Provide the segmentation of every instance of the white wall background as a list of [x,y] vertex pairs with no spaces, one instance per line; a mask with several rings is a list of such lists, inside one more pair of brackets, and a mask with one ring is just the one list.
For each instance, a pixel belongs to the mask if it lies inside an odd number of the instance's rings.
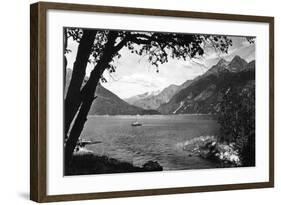
[[[0,38],[0,87],[1,91],[0,108],[0,134],[1,138],[0,159],[0,204],[33,204],[28,200],[29,196],[29,4],[36,1],[17,0],[1,1],[0,20],[1,25]],[[91,204],[93,203],[101,205],[116,204],[188,204],[226,204],[230,205],[235,204],[275,204],[280,200],[281,188],[280,170],[281,166],[280,161],[281,152],[279,146],[281,142],[279,138],[281,130],[279,125],[280,121],[281,112],[279,104],[281,103],[281,95],[278,91],[281,84],[280,80],[281,74],[279,69],[281,61],[278,57],[280,52],[281,17],[279,1],[275,0],[231,0],[174,0],[170,1],[160,0],[80,0],[69,1],[63,0],[59,1],[64,2],[80,3],[121,6],[153,8],[196,11],[228,13],[275,16],[275,100],[275,143],[276,185],[274,189],[247,190],[203,193],[131,198],[98,200],[94,201],[65,202],[59,204]]]

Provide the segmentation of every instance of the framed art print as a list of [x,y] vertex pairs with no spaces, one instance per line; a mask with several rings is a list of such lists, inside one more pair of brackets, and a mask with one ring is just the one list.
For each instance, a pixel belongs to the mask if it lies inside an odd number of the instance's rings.
[[274,17],[163,10],[39,2],[31,5],[30,31],[31,93],[30,115],[31,119],[30,182],[31,199],[38,202],[43,202],[184,193],[274,187],[274,181]]

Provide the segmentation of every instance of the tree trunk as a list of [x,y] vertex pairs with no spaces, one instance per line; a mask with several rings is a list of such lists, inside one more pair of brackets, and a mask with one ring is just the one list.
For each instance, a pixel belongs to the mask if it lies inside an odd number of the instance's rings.
[[71,130],[69,137],[65,146],[65,163],[70,163],[74,149],[75,149],[77,142],[84,127],[85,121],[86,123],[88,113],[95,98],[95,96],[94,94],[100,78],[98,75],[96,75],[93,84],[93,88],[92,92],[93,94],[89,96],[86,100],[83,101],[80,107],[79,112],[76,118],[75,117],[75,122]]
[[65,100],[65,123],[64,121],[65,136],[67,139],[67,134],[69,130],[70,125],[81,104],[81,95],[80,90],[85,76],[86,70],[87,65],[91,50],[92,47],[94,42],[97,31],[95,30],[83,30],[83,35],[81,39],[79,44],[77,53],[76,60],[73,67],[73,71],[67,94]]
[[82,103],[78,112],[78,114],[76,118],[75,119],[74,124],[71,130],[65,146],[65,163],[68,163],[67,164],[71,162],[72,155],[76,146],[77,142],[84,127],[85,121],[86,123],[88,113],[95,98],[95,92],[101,76],[104,71],[108,66],[108,63],[112,60],[114,44],[115,40],[117,36],[117,32],[110,32],[108,36],[108,41],[104,49],[103,54],[101,58],[91,73],[89,80],[83,88]]
[[[75,119],[74,124],[71,130],[65,146],[65,163],[70,163],[72,156],[73,153],[76,146],[77,142],[84,127],[84,125],[87,120],[87,116],[93,102],[96,97],[95,98],[95,93],[97,85],[98,85],[102,70],[98,70],[100,69],[97,66],[94,71],[91,74],[91,76],[85,88],[85,97],[81,105],[76,118]],[[105,68],[106,67],[102,66],[100,68],[103,67]]]

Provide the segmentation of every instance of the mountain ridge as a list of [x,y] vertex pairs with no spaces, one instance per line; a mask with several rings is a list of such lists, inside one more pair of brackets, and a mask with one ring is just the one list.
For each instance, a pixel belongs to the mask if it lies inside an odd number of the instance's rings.
[[[94,102],[89,112],[92,115],[124,115],[165,114],[201,113],[206,114],[215,113],[219,106],[224,90],[232,86],[248,86],[253,87],[255,83],[255,60],[248,63],[242,58],[239,56],[234,56],[231,61],[226,61],[225,59],[221,59],[203,74],[194,78],[193,80],[188,80],[180,85],[176,85],[172,84],[163,89],[161,92],[148,92],[126,99],[122,99],[115,94],[108,90],[100,84],[97,87],[95,95],[98,97]],[[67,89],[71,77],[71,71],[67,70],[65,84]],[[87,82],[87,78],[84,79],[83,85]]]
[[170,99],[179,88],[179,86],[172,84],[170,85],[157,94],[153,93],[149,95],[145,95],[146,93],[140,95],[134,96],[130,98],[124,99],[127,102],[132,105],[140,107],[144,109],[156,109],[162,104],[169,101]]
[[[119,97],[115,94],[108,90],[99,83],[96,89],[95,95],[97,96],[92,105],[89,112],[89,115],[137,115],[137,114],[141,115],[148,114],[146,115],[155,114],[159,114],[159,112],[155,110],[151,110],[143,109],[139,107],[131,105],[126,102]],[[65,77],[65,92],[66,94],[71,79],[72,71],[73,70],[67,69],[67,71]],[[88,78],[86,76],[84,80],[82,87],[87,82]]]
[[180,85],[176,85],[172,84],[163,89],[158,95],[146,95],[146,93],[140,94],[141,95],[132,96],[131,98],[123,99],[127,102],[132,105],[140,107],[144,109],[159,109],[162,104],[165,104],[169,102],[173,96],[179,92],[183,89],[189,86],[194,82],[211,74],[221,75],[224,72],[239,72],[245,69],[248,63],[243,59],[239,56],[235,55],[231,61],[227,61],[223,58],[219,59],[219,61],[214,65],[209,68],[206,72],[201,75],[196,77],[192,80],[188,80],[183,83]]
[[191,84],[174,95],[169,102],[161,105],[157,110],[163,114],[172,114],[193,113],[197,113],[208,114],[215,113],[219,107],[219,104],[224,93],[224,91],[230,87],[236,86],[240,87],[247,86],[253,87],[255,79],[255,61],[247,62],[239,56],[235,56],[230,62],[225,61],[224,59],[219,61],[203,74],[195,78]]

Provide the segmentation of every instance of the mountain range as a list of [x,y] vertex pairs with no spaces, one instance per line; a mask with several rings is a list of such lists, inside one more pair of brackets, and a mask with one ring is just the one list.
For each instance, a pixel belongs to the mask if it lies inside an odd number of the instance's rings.
[[179,86],[173,84],[163,89],[163,91],[155,93],[155,92],[150,93],[148,92],[138,95],[125,99],[123,100],[130,104],[136,106],[140,107],[144,109],[157,109],[161,104],[169,102],[170,99],[175,93],[179,88]]
[[[113,93],[99,84],[96,89],[96,93],[95,94],[97,97],[94,101],[90,109],[89,114],[92,115],[135,115],[140,114],[138,115],[151,114],[160,114],[158,111],[145,109],[131,105],[123,100]],[[65,91],[67,91],[71,78],[72,74],[72,70],[71,69],[67,69],[66,73],[65,84]],[[88,78],[86,77],[84,81],[82,86],[87,82]]]
[[248,63],[245,60],[238,56],[235,56],[229,63],[222,58],[217,64],[213,66],[206,72],[203,75],[199,76],[192,81],[189,86],[180,90],[172,97],[168,103],[165,103],[159,106],[157,110],[163,114],[172,114],[195,113],[199,113],[206,114],[215,113],[219,110],[219,106],[221,101],[224,94],[228,89],[233,87],[237,88],[241,88],[248,87],[254,88],[255,84],[255,60]]
[[188,80],[181,85],[176,85],[172,84],[165,88],[160,92],[147,92],[143,94],[137,95],[123,100],[132,105],[140,107],[144,109],[152,109],[157,110],[160,106],[161,105],[169,102],[172,97],[178,92],[183,89],[187,87],[191,84],[193,80]]
[[[189,101],[194,97],[195,93],[189,92],[190,89],[197,89],[199,85],[202,89],[202,93],[204,88],[206,93],[211,96],[211,91],[215,89],[215,83],[210,87],[203,87],[208,85],[207,80],[212,78],[216,81],[225,75],[226,72],[233,73],[238,73],[245,70],[249,64],[243,59],[239,56],[236,56],[229,62],[222,58],[202,75],[199,76],[192,80],[188,80],[181,85],[171,85],[167,87],[157,94],[153,93],[152,94],[146,93],[128,98],[124,100],[130,104],[136,106],[141,107],[145,109],[157,109],[160,113],[165,114],[170,114],[184,111],[180,110],[175,110],[182,105],[184,108],[184,101],[177,102],[177,94],[180,96],[188,96]],[[253,60],[250,64],[254,70],[255,64]],[[203,93],[201,94],[205,99],[210,98]],[[198,108],[200,112],[208,110],[209,109],[200,109]],[[185,112],[197,112],[195,108],[195,110],[190,110]],[[200,99],[200,95],[195,100],[196,102]],[[195,107],[199,106],[199,104],[195,103]],[[179,94],[177,93],[182,92]]]
[[[220,103],[225,92],[231,87],[237,87],[242,88],[246,87],[255,88],[255,61],[247,62],[239,56],[235,56],[231,61],[228,61],[221,59],[203,74],[197,77],[192,80],[188,80],[180,85],[170,85],[161,91],[148,92],[125,99],[122,99],[104,87],[100,83],[98,86],[95,94],[97,97],[88,113],[92,115],[112,115],[161,114],[174,114],[197,113],[207,114],[219,112],[220,107]],[[66,86],[66,91],[70,81],[72,73],[70,69],[67,69],[66,78],[65,82]],[[88,80],[86,76],[84,83]]]
[[110,91],[102,86],[103,85],[99,84],[96,89],[96,93],[95,94],[97,97],[92,105],[90,110],[89,113],[91,115],[135,115],[140,114],[138,115],[153,114],[160,114],[158,111],[154,110],[144,109],[130,104],[126,102]]

